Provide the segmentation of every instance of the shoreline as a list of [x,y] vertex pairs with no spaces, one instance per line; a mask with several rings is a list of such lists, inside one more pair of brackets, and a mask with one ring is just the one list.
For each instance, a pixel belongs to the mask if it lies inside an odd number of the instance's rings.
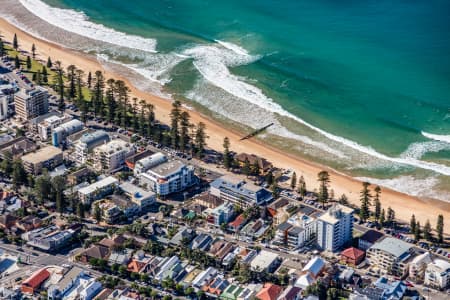
[[[295,170],[297,177],[304,176],[308,190],[313,190],[318,187],[317,173],[325,169],[330,173],[331,185],[336,197],[346,193],[350,203],[359,205],[359,193],[362,187],[361,182],[349,176],[336,171],[328,167],[314,163],[282,151],[255,139],[240,141],[242,134],[233,129],[225,128],[223,124],[206,116],[195,110],[188,110],[193,123],[202,122],[206,124],[206,130],[209,137],[207,141],[208,147],[222,152],[223,137],[227,136],[231,140],[231,151],[252,153],[263,157],[273,163],[276,167]],[[131,88],[131,95],[144,100],[154,105],[156,118],[164,123],[169,123],[171,106],[171,100],[147,93],[138,89],[126,78],[106,69],[100,62],[91,55],[76,51],[36,37],[18,28],[4,19],[0,17],[0,33],[7,41],[11,41],[13,34],[17,33],[20,47],[29,51],[33,42],[36,46],[38,59],[46,60],[49,55],[53,61],[60,60],[64,68],[71,64],[75,65],[86,72],[102,71],[106,78],[122,79]],[[421,199],[382,187],[381,203],[385,211],[389,206],[396,212],[396,218],[408,223],[411,215],[415,214],[417,220],[423,225],[428,218],[433,228],[435,227],[438,214],[442,214],[447,222],[445,226],[445,233],[450,235],[450,202],[430,199]]]

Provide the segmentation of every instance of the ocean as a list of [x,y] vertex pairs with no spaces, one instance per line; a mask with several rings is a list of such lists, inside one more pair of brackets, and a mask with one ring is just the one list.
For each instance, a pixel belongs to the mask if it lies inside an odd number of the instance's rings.
[[[361,0],[357,1],[305,0],[232,0],[222,1],[200,0],[135,0],[130,2],[115,0],[3,0],[6,4],[0,13],[18,25],[44,38],[97,56],[107,67],[119,69],[134,77],[138,88],[183,101],[219,120],[244,132],[274,123],[260,138],[284,150],[332,167],[349,175],[417,196],[448,200],[450,193],[450,82],[450,2],[445,0]],[[32,18],[23,18],[24,11],[36,15]],[[49,31],[43,20],[53,25]]]

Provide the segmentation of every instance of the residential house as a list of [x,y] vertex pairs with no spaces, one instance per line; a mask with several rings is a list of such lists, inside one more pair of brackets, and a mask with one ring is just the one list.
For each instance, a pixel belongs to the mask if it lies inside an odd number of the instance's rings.
[[279,296],[277,299],[278,300],[298,300],[302,299],[302,294],[301,296],[302,289],[298,287],[294,286],[288,286]]
[[7,213],[0,215],[0,228],[6,230],[8,230],[16,224],[16,222],[17,218],[12,215],[8,213]]
[[190,248],[191,247],[192,250],[196,250],[207,251],[213,240],[211,236],[207,234],[203,233],[202,233],[198,235],[192,240]]
[[247,221],[243,214],[241,214],[235,218],[235,220],[229,223],[228,224],[228,230],[230,230],[232,232],[239,232],[246,223]]
[[357,266],[361,263],[363,262],[365,256],[365,252],[359,249],[354,247],[350,247],[341,252],[341,262],[353,266]]
[[283,289],[282,287],[272,283],[265,283],[263,289],[258,292],[255,297],[256,299],[263,300],[276,300],[281,293],[282,293]]
[[102,246],[98,245],[94,245],[89,248],[85,250],[80,254],[79,255],[79,260],[84,263],[88,263],[92,259],[100,259],[105,260],[108,258],[110,251],[107,247]]
[[321,258],[320,256],[315,256],[317,257],[314,257],[305,265],[301,271],[301,275],[297,280],[294,285],[302,289],[306,289],[309,286],[315,283],[319,277],[323,272],[325,269],[326,265],[326,261]]

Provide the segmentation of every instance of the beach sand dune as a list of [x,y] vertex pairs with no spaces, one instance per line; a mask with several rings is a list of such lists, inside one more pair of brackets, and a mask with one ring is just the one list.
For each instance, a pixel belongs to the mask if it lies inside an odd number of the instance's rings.
[[[230,140],[232,151],[252,153],[266,158],[279,168],[291,169],[296,171],[298,177],[304,175],[308,189],[312,190],[318,187],[317,173],[324,169],[330,172],[332,181],[331,187],[336,195],[346,194],[350,202],[359,205],[359,193],[361,189],[361,182],[345,175],[315,164],[287,154],[261,143],[254,139],[239,141],[243,134],[233,131],[195,111],[190,111],[191,119],[194,123],[202,122],[206,124],[209,137],[208,146],[218,151],[222,151],[223,138],[227,136]],[[36,44],[38,58],[45,60],[50,56],[53,61],[60,60],[65,67],[73,64],[87,72],[91,71],[102,70],[108,78],[122,79],[130,85],[133,96],[143,99],[155,105],[157,118],[163,122],[168,123],[171,106],[171,101],[141,91],[135,88],[127,78],[121,78],[120,74],[115,74],[105,69],[94,57],[62,47],[58,45],[37,38],[17,28],[5,20],[0,18],[0,32],[5,40],[12,41],[13,36],[16,32],[22,49],[31,49],[32,44]],[[450,235],[450,203],[441,201],[426,199],[420,199],[387,189],[383,189],[381,201],[383,208],[391,207],[395,212],[398,219],[408,222],[413,213],[422,225],[428,218],[434,228],[438,215],[442,213],[446,222],[445,227],[445,232]]]

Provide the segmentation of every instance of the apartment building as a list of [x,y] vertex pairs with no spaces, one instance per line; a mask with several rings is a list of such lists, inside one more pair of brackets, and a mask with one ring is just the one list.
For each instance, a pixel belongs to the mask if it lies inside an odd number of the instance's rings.
[[51,137],[51,133],[53,129],[66,122],[71,121],[72,117],[68,115],[50,115],[37,124],[37,128],[39,136],[42,141],[46,141]]
[[244,209],[255,205],[260,205],[268,203],[273,200],[272,194],[267,190],[261,187],[245,181],[235,176],[230,175],[226,175],[217,179],[210,184],[211,188],[211,194],[220,198],[225,201],[228,201],[239,206]]
[[70,135],[80,131],[83,129],[84,125],[82,122],[76,119],[74,119],[64,123],[53,129],[51,134],[52,138],[52,142],[53,146],[57,147],[61,146],[61,143]]
[[63,161],[63,155],[62,150],[53,146],[47,146],[36,151],[25,155],[21,157],[22,162],[24,167],[27,172],[31,174],[38,175],[41,173],[43,168],[50,170],[61,164]]
[[333,252],[340,250],[343,245],[352,239],[353,225],[353,209],[339,204],[335,204],[321,215],[317,220],[317,243],[322,249]]
[[15,110],[17,117],[23,121],[25,121],[47,113],[48,111],[48,91],[42,87],[38,86],[33,89],[27,90],[21,90],[14,95]]
[[412,257],[413,248],[410,244],[398,239],[390,237],[387,237],[371,246],[366,252],[366,256],[369,262],[374,266],[387,273],[391,273],[397,276],[402,276],[407,273],[408,269],[408,265],[407,261]]
[[124,165],[126,158],[132,156],[135,152],[135,148],[133,144],[127,142],[120,139],[116,139],[109,142],[95,148],[94,147],[93,166],[95,170],[110,173],[121,169]]
[[159,152],[148,156],[136,161],[134,165],[134,176],[138,176],[152,168],[168,161],[168,158],[162,153]]
[[73,160],[78,163],[83,164],[87,162],[90,154],[94,148],[110,141],[109,135],[105,131],[99,130],[97,131],[84,133],[74,144]]
[[157,195],[164,196],[169,195],[169,194],[182,191],[195,183],[194,167],[190,165],[185,165],[182,161],[176,160],[165,161],[161,158],[161,162],[140,175],[140,184],[155,192]]
[[304,246],[303,245],[307,242],[311,240],[316,236],[317,228],[317,224],[314,218],[304,214],[297,214],[287,219],[287,221],[279,225],[275,234],[275,241],[276,243],[287,247],[293,249]]
[[426,269],[425,274],[424,284],[431,287],[439,289],[447,289],[450,285],[450,263],[441,259],[435,259],[432,263],[428,264]]
[[78,190],[78,196],[80,200],[85,204],[89,204],[96,200],[100,199],[105,196],[112,193],[117,185],[118,187],[118,180],[111,176],[109,176],[90,185],[85,187]]

